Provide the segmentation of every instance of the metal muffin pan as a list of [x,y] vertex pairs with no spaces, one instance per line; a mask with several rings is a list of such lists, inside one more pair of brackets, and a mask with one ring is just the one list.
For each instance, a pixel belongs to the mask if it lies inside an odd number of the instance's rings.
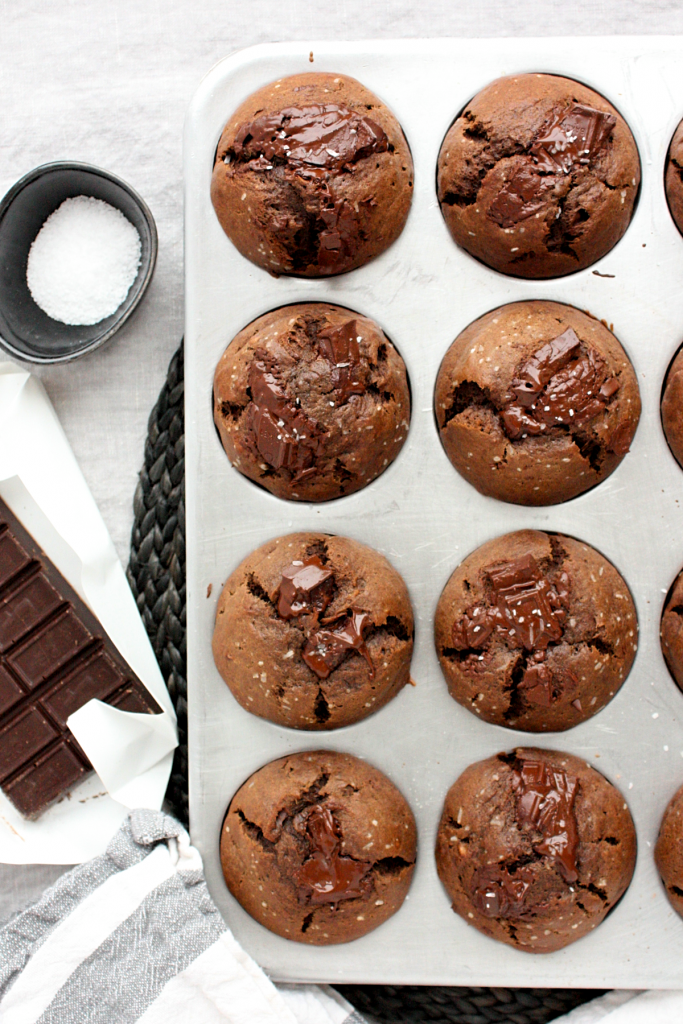
[[[683,335],[683,240],[671,220],[662,185],[667,144],[683,114],[682,40],[669,37],[572,39],[519,39],[277,44],[252,48],[220,62],[201,83],[188,113],[185,138],[186,226],[186,395],[188,591],[188,654],[191,830],[204,859],[209,889],[238,940],[273,977],[280,980],[471,985],[679,988],[683,955],[683,922],[669,906],[651,856],[665,805],[683,780],[683,698],[667,671],[658,644],[663,597],[683,564],[683,476],[663,437],[659,409],[662,380]],[[433,389],[441,359],[452,341],[471,321],[500,304],[531,298],[555,299],[588,310],[612,326],[636,368],[644,406],[632,450],[609,480],[569,503],[540,509],[514,506],[483,497],[457,474],[442,451],[433,416]],[[498,76],[539,70],[577,78],[605,95],[624,115],[634,134],[642,161],[641,195],[631,225],[618,245],[594,266],[566,278],[535,282],[504,277],[476,262],[453,243],[442,219],[435,193],[435,169],[441,141],[454,117],[477,91]],[[276,78],[306,71],[333,71],[356,77],[388,104],[403,126],[415,160],[415,196],[406,227],[397,242],[373,263],[329,280],[275,279],[242,258],[224,234],[211,207],[209,188],[215,148],[225,120],[252,91]],[[593,545],[615,564],[632,590],[639,618],[639,650],[631,674],[609,705],[594,718],[564,733],[532,735],[485,724],[450,698],[433,649],[432,623],[438,596],[454,568],[473,548],[502,533],[528,527],[568,533]],[[281,728],[251,715],[238,706],[215,669],[210,646],[216,602],[227,576],[249,552],[273,536],[300,530],[319,530],[359,539],[385,554],[407,582],[417,621],[413,680],[389,705],[361,723],[331,732],[302,732]],[[454,914],[436,873],[433,846],[445,792],[468,764],[517,745],[537,745],[581,755],[621,789],[635,819],[639,846],[635,875],[626,896],[595,932],[557,953],[533,956],[489,940]],[[320,505],[283,502],[254,485],[230,466],[213,427],[211,399],[213,371],[225,347],[239,330],[259,315],[283,304],[318,300],[338,303],[377,320],[403,356],[411,381],[413,406],[409,436],[395,463],[362,492]],[[221,823],[233,792],[259,766],[288,752],[317,748],[348,751],[378,766],[400,787],[416,815],[420,845],[412,889],[402,909],[378,930],[349,944],[318,948],[282,940],[252,920],[229,895],[221,875],[218,846]]]

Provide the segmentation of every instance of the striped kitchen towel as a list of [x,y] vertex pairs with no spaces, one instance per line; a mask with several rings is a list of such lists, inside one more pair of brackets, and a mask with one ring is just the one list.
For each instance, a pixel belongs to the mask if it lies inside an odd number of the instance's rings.
[[0,1021],[4,1024],[235,1024],[365,1024],[363,1018],[331,988],[307,985],[274,985],[231,936],[207,890],[199,853],[191,846],[188,834],[176,820],[156,811],[132,811],[104,854],[66,873],[43,897],[0,930]]

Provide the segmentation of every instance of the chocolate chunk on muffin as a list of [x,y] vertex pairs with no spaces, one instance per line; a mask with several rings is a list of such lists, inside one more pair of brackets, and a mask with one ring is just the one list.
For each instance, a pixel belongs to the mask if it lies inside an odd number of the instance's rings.
[[665,190],[671,216],[679,231],[683,234],[683,121],[681,121],[674,132],[667,156],[665,175]]
[[276,538],[252,552],[228,578],[217,605],[213,645],[215,665],[236,699],[247,710],[280,725],[303,729],[329,730],[359,721],[386,704],[409,680],[414,630],[412,609],[404,580],[382,555],[370,548],[347,538],[318,533],[299,533]]
[[243,255],[270,273],[319,278],[358,268],[383,252],[401,233],[410,209],[413,183],[413,166],[409,148],[398,121],[387,107],[358,81],[343,75],[310,72],[281,79],[255,92],[238,108],[224,128],[217,149],[211,187],[212,203],[224,231]]
[[669,901],[678,914],[683,918],[683,786],[673,796],[664,812],[654,853],[656,865],[662,880]]
[[309,303],[282,307],[253,321],[232,340],[217,366],[214,381],[214,418],[224,449],[235,468],[280,498],[304,501],[325,501],[358,491],[380,475],[396,457],[407,437],[410,415],[410,395],[405,366],[396,349],[373,321],[342,307],[321,303]]
[[552,278],[586,268],[610,251],[629,226],[640,181],[640,162],[635,141],[625,120],[603,96],[571,79],[547,74],[525,74],[496,80],[476,95],[456,119],[444,139],[438,161],[437,189],[443,215],[454,240],[473,256],[502,273],[527,278]]
[[661,649],[668,667],[678,687],[683,691],[683,570],[676,578],[667,596],[661,620],[660,635]]
[[298,942],[320,945],[348,942],[376,929],[399,909],[409,889],[416,856],[416,828],[413,815],[404,797],[382,772],[355,757],[331,751],[295,753],[269,763],[252,775],[232,798],[223,826],[219,848],[223,872],[229,890],[251,916],[274,933]]
[[452,574],[439,600],[435,617],[435,645],[451,696],[470,711],[493,724],[531,732],[566,730],[593,716],[609,702],[625,680],[631,668],[637,647],[637,615],[628,587],[613,565],[592,547],[565,535],[523,530],[491,540],[471,553]]
[[452,901],[453,910],[484,934],[526,952],[545,953],[563,948],[594,929],[614,907],[629,885],[635,865],[636,837],[632,818],[621,793],[586,762],[563,752],[520,747],[469,766],[447,793],[437,837],[436,856],[438,874]]
[[683,348],[676,355],[667,371],[661,403],[661,411],[662,423],[666,439],[672,453],[679,464],[683,469]]
[[522,505],[544,505],[565,502],[603,481],[615,470],[629,449],[639,421],[641,402],[635,370],[618,340],[602,322],[570,306],[550,301],[521,301],[497,308],[470,324],[455,340],[441,363],[435,390],[435,412],[441,440],[449,459],[463,477],[485,495]]

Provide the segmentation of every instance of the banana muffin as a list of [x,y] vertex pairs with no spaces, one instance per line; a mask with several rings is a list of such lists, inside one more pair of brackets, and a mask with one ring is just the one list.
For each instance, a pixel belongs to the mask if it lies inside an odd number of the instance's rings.
[[683,786],[674,795],[667,806],[662,820],[654,854],[655,862],[663,883],[669,901],[678,914],[683,918]]
[[489,541],[470,554],[452,574],[439,600],[435,617],[435,645],[452,698],[486,721],[510,728],[533,732],[566,730],[595,715],[608,703],[625,681],[636,655],[638,629],[635,609],[628,587],[613,565],[593,548],[568,536],[524,529]]
[[683,234],[683,120],[677,127],[673,136],[667,156],[665,175],[665,190],[671,216],[679,231]]
[[683,349],[680,349],[674,358],[667,372],[661,402],[661,410],[662,424],[667,442],[671,451],[679,465],[683,468]]
[[410,209],[413,185],[413,166],[410,151],[400,125],[389,109],[356,79],[330,73],[306,73],[281,79],[256,91],[235,112],[225,126],[217,148],[211,186],[211,197],[220,225],[243,256],[271,273],[320,278],[356,269],[382,253],[401,233]]
[[496,80],[476,95],[454,121],[445,138],[438,159],[437,189],[443,215],[454,240],[469,253],[499,272],[525,278],[552,278],[588,267],[607,253],[624,234],[630,221],[640,182],[640,162],[634,138],[622,116],[603,96],[571,79],[547,74],[524,74]]
[[607,479],[628,452],[639,421],[641,402],[635,370],[618,340],[603,323],[573,307],[556,302],[528,300],[499,307],[470,324],[453,342],[441,364],[435,388],[435,412],[443,448],[458,472],[480,492],[497,499],[524,505],[544,505],[565,502]]
[[312,502],[325,501],[358,491],[380,475],[397,456],[405,441],[410,421],[410,395],[405,366],[397,351],[375,322],[350,310],[325,303],[306,303],[278,308],[252,322],[233,339],[218,364],[214,380],[214,420],[229,460],[239,471],[280,498]]
[[331,751],[294,753],[266,765],[252,775],[232,798],[222,829],[220,844],[221,865],[228,889],[249,914],[268,929],[285,938],[304,943],[324,945],[351,941],[377,928],[399,909],[409,889],[416,857],[417,838],[414,817],[404,797],[382,772],[356,757]]
[[318,533],[299,533],[277,538],[253,551],[228,578],[217,605],[213,644],[215,665],[238,702],[250,712],[278,724],[301,729],[330,730],[359,721],[386,704],[409,680],[414,630],[412,609],[404,580],[381,554],[362,544],[347,538]]
[[583,760],[559,751],[520,748],[468,766],[447,794],[437,836],[436,857],[438,873],[457,914],[487,936],[526,952],[547,953],[563,948],[593,930],[615,906],[630,883],[636,860],[636,830],[621,792]]

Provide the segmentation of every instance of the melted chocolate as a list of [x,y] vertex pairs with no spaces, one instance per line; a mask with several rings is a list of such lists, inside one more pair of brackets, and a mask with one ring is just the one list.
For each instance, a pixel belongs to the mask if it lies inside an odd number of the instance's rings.
[[253,436],[255,447],[265,462],[276,470],[285,469],[291,472],[295,480],[300,480],[315,473],[314,458],[322,451],[325,434],[318,424],[299,409],[290,399],[272,369],[258,353],[248,369],[248,380],[252,401],[247,410],[246,426]]
[[372,867],[370,862],[359,861],[341,854],[342,834],[338,823],[329,808],[318,803],[295,816],[293,825],[296,831],[307,836],[312,851],[297,873],[296,880],[301,900],[312,904],[333,903],[363,895],[367,888],[363,883]]
[[571,326],[564,332],[537,350],[522,367],[518,378],[513,381],[512,389],[520,405],[527,409],[533,406],[543,387],[550,382],[554,374],[564,367],[571,359],[579,355],[580,341]]
[[544,650],[550,642],[559,640],[563,631],[562,624],[566,616],[563,604],[568,596],[568,578],[564,572],[556,585],[551,584],[542,574],[533,556],[528,555],[514,561],[502,562],[485,568],[484,573],[492,587],[492,599],[490,607],[479,605],[467,610],[463,618],[455,622],[452,629],[453,642],[457,649],[478,648],[484,645],[495,629],[511,647],[537,651]]
[[359,344],[360,340],[358,322],[354,319],[336,328],[327,328],[317,334],[318,347],[321,355],[332,364],[331,380],[337,396],[337,404],[344,404],[352,394],[365,394],[366,388],[360,376],[361,369]]
[[535,852],[553,860],[566,882],[574,882],[578,880],[577,865],[578,835],[576,820],[573,808],[578,786],[578,780],[561,769],[537,760],[519,759],[513,772],[513,789],[517,798],[517,820],[520,825],[541,833],[542,839],[533,846]]
[[515,167],[512,177],[507,181],[490,206],[487,215],[504,228],[513,227],[519,222],[533,216],[543,208],[546,202],[545,195],[555,186],[555,178],[542,175],[528,158],[519,166]]
[[328,677],[333,669],[337,667],[345,653],[350,650],[355,650],[364,657],[370,668],[370,677],[374,678],[374,667],[363,637],[363,629],[371,625],[371,617],[366,613],[352,609],[350,614],[335,626],[320,629],[310,635],[302,652],[303,660],[319,678],[324,679]]
[[462,618],[454,622],[452,628],[452,639],[454,647],[458,650],[479,650],[485,645],[497,625],[497,609],[491,609],[483,605],[478,605],[468,609]]
[[576,104],[556,117],[553,121],[537,138],[531,148],[531,153],[540,171],[553,174],[557,173],[569,174],[576,164],[588,166],[604,146],[616,124],[616,116],[580,104]]
[[232,148],[235,158],[242,161],[256,161],[264,164],[259,169],[270,170],[273,163],[284,164],[292,168],[311,167],[339,171],[363,158],[388,149],[388,138],[382,128],[372,119],[357,114],[343,105],[331,104],[314,104],[300,109],[293,107],[261,117],[239,127]]
[[526,702],[543,707],[551,707],[554,697],[553,672],[545,661],[545,651],[539,651],[534,654],[534,660],[526,666],[522,680],[518,685]]
[[[314,231],[317,248],[316,260],[319,266],[332,272],[343,268],[353,256],[361,237],[361,227],[357,208],[335,195],[331,185],[337,175],[350,171],[358,161],[373,154],[388,151],[389,142],[385,132],[375,121],[337,104],[313,104],[300,109],[293,107],[257,118],[240,126],[227,157],[248,165],[250,170],[267,173],[277,168],[294,185],[297,179],[309,182],[309,201],[315,198],[318,208]],[[286,236],[279,229],[275,219],[274,225],[283,241]],[[299,244],[295,238],[290,240],[295,250]]]
[[351,608],[349,613],[319,622],[334,595],[335,579],[332,571],[325,568],[317,555],[303,561],[293,561],[282,572],[278,601],[278,615],[285,620],[310,614],[314,619],[304,624],[306,639],[302,652],[303,661],[321,679],[327,679],[348,651],[355,650],[365,659],[369,666],[371,679],[375,676],[374,666],[362,632],[372,625],[371,615]]
[[482,915],[489,918],[512,919],[523,917],[526,911],[525,897],[533,881],[533,871],[527,867],[517,868],[511,875],[506,867],[491,865],[478,870],[473,877],[471,887],[472,903]]
[[567,616],[561,602],[568,596],[568,577],[562,573],[557,589],[543,576],[533,556],[528,555],[519,559],[490,566],[484,571],[493,586],[493,596],[496,603],[492,610],[496,618],[496,625],[510,646],[539,651],[545,649],[551,641],[559,641],[563,632],[562,624]]
[[564,333],[539,348],[521,367],[510,388],[515,398],[500,412],[505,433],[514,441],[527,436],[537,436],[553,426],[581,427],[601,413],[620,388],[616,377],[608,375],[607,364],[595,351],[590,348],[582,355],[580,340],[572,328],[568,328]]
[[317,261],[320,266],[332,271],[343,265],[345,261],[353,256],[355,249],[361,238],[361,229],[355,210],[347,200],[335,198],[327,182],[322,184],[321,189],[323,196],[323,204],[320,211],[322,226],[319,231]]
[[504,228],[509,228],[538,213],[545,205],[547,193],[565,176],[571,173],[576,166],[588,166],[605,146],[616,123],[614,116],[580,104],[576,104],[555,117],[538,135],[527,153],[512,162],[512,173],[489,208],[488,216]]
[[282,572],[278,603],[278,615],[285,620],[312,613],[322,614],[332,599],[334,586],[334,576],[331,570],[325,568],[318,556],[313,556],[303,561],[293,561]]
[[527,663],[519,688],[527,703],[549,706],[560,691],[550,668],[545,662],[548,645],[561,639],[566,615],[565,605],[569,594],[569,577],[563,572],[554,584],[544,577],[533,556],[529,555],[516,560],[489,565],[483,571],[491,586],[491,604],[473,606],[452,626],[452,643],[457,650],[480,650],[495,631],[503,638],[509,647],[534,652]]

